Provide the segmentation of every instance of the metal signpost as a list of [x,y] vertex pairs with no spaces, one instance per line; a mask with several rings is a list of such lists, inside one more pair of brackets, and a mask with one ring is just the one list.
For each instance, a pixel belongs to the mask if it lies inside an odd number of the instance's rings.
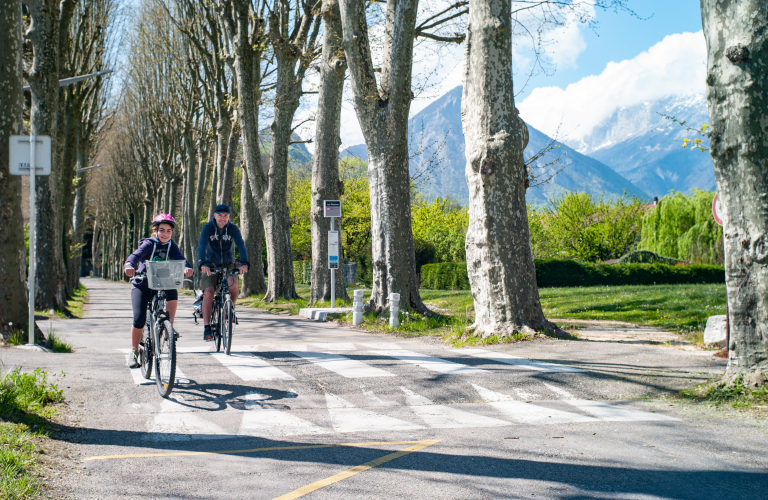
[[339,268],[340,255],[339,248],[339,232],[334,230],[334,219],[341,216],[341,200],[324,200],[324,217],[331,217],[331,225],[328,234],[328,265],[331,275],[331,309],[335,309],[335,270]]
[[34,345],[34,333],[35,325],[34,318],[36,266],[35,259],[36,254],[35,235],[36,209],[36,175],[50,175],[51,169],[51,138],[47,136],[37,136],[33,134],[29,136],[11,136],[9,140],[10,159],[9,166],[11,175],[29,175],[30,181],[30,188],[29,259],[28,286],[29,290],[29,332],[28,345]]

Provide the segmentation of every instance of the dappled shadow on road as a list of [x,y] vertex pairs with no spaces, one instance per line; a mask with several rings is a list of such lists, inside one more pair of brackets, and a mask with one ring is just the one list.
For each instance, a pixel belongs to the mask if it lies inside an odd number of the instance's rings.
[[[482,491],[485,479],[507,479],[555,484],[546,497],[573,500],[591,498],[615,498],[627,495],[641,495],[679,500],[698,500],[704,498],[731,499],[762,499],[768,486],[768,474],[761,470],[734,470],[730,463],[720,470],[686,470],[666,468],[647,469],[632,467],[606,460],[599,464],[548,461],[528,453],[529,458],[519,458],[523,452],[499,449],[486,449],[474,446],[470,451],[459,447],[454,454],[448,451],[449,441],[444,441],[429,448],[386,463],[380,468],[400,474],[398,481],[407,481],[410,474],[423,481],[422,473],[431,473],[451,476],[431,476],[430,481],[446,481],[446,489],[460,481],[475,485]],[[257,450],[253,449],[324,445],[317,442],[279,440],[244,436],[208,436],[188,441],[162,441],[163,436],[145,432],[87,429],[85,443],[134,448],[130,450],[110,449],[110,453],[175,452],[198,452],[235,454],[242,457],[290,463],[355,466],[392,452],[372,445],[283,450]],[[355,442],[353,438],[344,439],[337,435],[333,438],[335,442]],[[216,438],[215,445],[205,437]],[[515,453],[515,458],[502,456]],[[406,446],[396,445],[395,450]]]

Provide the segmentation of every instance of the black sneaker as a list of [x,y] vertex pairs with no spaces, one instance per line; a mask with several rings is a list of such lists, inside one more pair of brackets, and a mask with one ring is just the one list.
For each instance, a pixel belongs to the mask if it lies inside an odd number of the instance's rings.
[[204,338],[203,336],[204,341],[212,341],[213,339],[211,328],[209,325],[205,325],[207,326],[204,326]]
[[138,351],[132,349],[130,354],[129,361],[129,368],[134,369],[134,368],[138,368],[140,365],[138,359]]

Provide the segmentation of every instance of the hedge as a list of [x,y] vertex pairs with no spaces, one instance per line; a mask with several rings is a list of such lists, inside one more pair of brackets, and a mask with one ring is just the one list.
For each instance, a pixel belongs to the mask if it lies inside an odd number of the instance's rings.
[[295,283],[300,284],[310,284],[311,280],[312,260],[302,260],[300,261],[293,261],[293,267],[294,277]]
[[[537,282],[538,288],[613,285],[687,284],[694,283],[725,283],[724,267],[716,265],[669,265],[657,263],[649,264],[618,264],[588,263],[571,260],[545,259],[535,259]],[[465,261],[424,265],[421,269],[421,287],[427,289],[470,290]]]

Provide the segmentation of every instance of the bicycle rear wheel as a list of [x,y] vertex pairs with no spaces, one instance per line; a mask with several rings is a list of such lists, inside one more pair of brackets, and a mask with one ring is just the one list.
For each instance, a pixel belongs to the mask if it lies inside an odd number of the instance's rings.
[[139,347],[139,358],[141,373],[145,379],[150,379],[152,373],[153,355],[154,349],[152,339],[150,321],[148,321],[145,325]]
[[156,335],[155,375],[157,389],[161,397],[167,397],[172,391],[175,381],[176,357],[175,342],[175,338],[171,324],[168,320],[163,320],[157,327]]
[[222,316],[221,327],[222,337],[224,344],[225,353],[229,355],[231,350],[233,327],[234,308],[231,300],[226,300],[222,308]]

